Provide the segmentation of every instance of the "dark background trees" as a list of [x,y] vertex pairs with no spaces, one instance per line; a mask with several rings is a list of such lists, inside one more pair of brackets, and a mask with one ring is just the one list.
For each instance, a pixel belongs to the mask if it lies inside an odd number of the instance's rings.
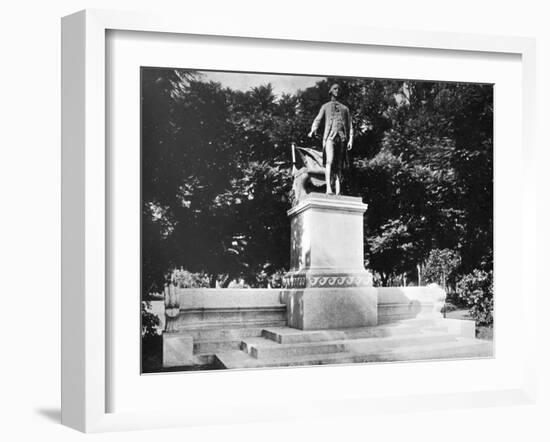
[[288,269],[290,232],[286,211],[290,208],[290,143],[320,147],[320,141],[313,142],[305,137],[320,106],[326,101],[330,84],[336,80],[343,86],[343,100],[352,111],[356,136],[352,156],[352,173],[345,185],[346,193],[362,197],[369,207],[365,221],[365,262],[375,273],[380,284],[416,281],[432,250],[453,250],[459,258],[457,274],[466,274],[475,269],[490,271],[492,267],[493,90],[491,85],[341,78],[320,79],[315,86],[277,97],[269,83],[243,92],[226,88],[219,83],[205,81],[200,73],[180,70],[147,68],[142,70],[142,277],[144,295],[161,287],[166,274],[175,267],[208,274],[213,284],[220,275],[232,277],[243,276],[249,285],[262,285],[268,276]]

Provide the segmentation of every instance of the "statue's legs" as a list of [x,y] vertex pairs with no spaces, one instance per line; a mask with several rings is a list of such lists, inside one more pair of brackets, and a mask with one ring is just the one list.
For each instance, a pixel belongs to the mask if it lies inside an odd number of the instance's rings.
[[341,191],[341,186],[343,165],[343,161],[345,145],[345,141],[338,136],[334,139],[333,144],[333,164],[335,179],[335,191],[336,195],[339,195]]
[[325,157],[326,159],[325,168],[326,194],[332,194],[331,177],[332,168],[332,164],[334,159],[334,147],[335,143],[332,139],[326,140],[325,151]]

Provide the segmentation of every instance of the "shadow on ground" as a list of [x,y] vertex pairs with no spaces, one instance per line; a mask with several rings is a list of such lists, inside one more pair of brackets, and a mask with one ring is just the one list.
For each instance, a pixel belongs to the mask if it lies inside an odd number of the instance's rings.
[[39,409],[35,409],[36,414],[37,414],[50,421],[56,423],[61,423],[61,410],[58,408],[37,408]]

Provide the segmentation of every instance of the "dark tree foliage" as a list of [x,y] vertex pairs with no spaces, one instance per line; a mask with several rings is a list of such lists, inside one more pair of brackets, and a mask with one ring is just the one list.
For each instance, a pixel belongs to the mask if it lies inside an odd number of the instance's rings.
[[290,173],[290,143],[320,148],[320,140],[311,141],[306,135],[319,108],[327,99],[330,84],[337,80],[343,88],[343,100],[351,110],[355,129],[355,139],[348,180],[344,183],[345,193],[362,197],[369,207],[365,221],[365,260],[386,285],[394,275],[414,274],[417,265],[425,262],[432,249],[452,249],[460,255],[460,273],[468,273],[475,269],[492,270],[493,87],[489,85],[340,78],[326,78],[311,87],[291,95],[275,96],[269,84],[243,92],[224,88],[218,83],[204,81],[198,72],[169,69],[143,68],[142,76],[142,285],[144,294],[163,285],[167,274],[176,267],[210,275],[213,282],[217,275],[243,276],[251,286],[260,279],[288,268],[290,234],[287,216],[291,178]]

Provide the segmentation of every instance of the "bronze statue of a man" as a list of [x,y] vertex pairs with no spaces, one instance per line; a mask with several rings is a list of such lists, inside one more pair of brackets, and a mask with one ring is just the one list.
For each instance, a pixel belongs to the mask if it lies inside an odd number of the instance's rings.
[[343,162],[345,153],[345,149],[351,150],[353,145],[353,127],[349,109],[337,100],[341,91],[339,84],[333,84],[329,91],[331,99],[321,107],[319,113],[313,122],[311,129],[308,135],[310,138],[316,133],[323,119],[325,120],[325,125],[323,137],[323,148],[325,155],[325,168],[326,190],[326,194],[332,194],[332,178],[334,174],[335,190],[336,195],[340,194],[341,186]]

